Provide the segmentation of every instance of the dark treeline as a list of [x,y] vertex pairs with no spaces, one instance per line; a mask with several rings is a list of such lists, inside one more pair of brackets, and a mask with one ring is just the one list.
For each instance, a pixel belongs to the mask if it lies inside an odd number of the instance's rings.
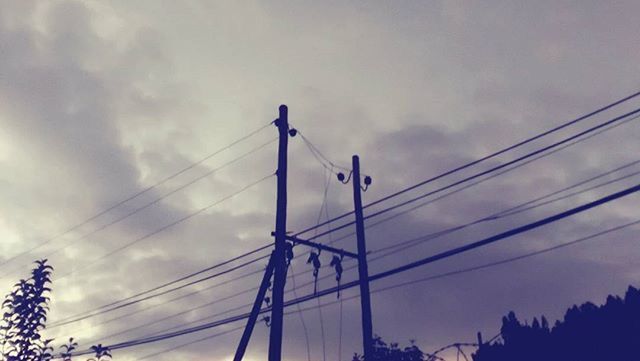
[[621,360],[640,360],[640,291],[630,286],[624,297],[608,296],[605,305],[598,306],[590,302],[569,308],[563,319],[556,321],[552,328],[544,316],[539,319],[534,318],[531,324],[521,322],[512,311],[505,317],[503,317],[501,331],[502,341],[489,345],[483,345],[473,356],[474,361],[508,361],[518,360],[522,361],[535,360],[557,361],[578,360],[582,361]]

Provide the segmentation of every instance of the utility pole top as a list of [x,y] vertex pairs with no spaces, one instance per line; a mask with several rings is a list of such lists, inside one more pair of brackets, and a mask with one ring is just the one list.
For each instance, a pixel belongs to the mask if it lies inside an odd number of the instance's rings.
[[287,199],[287,161],[288,139],[290,132],[288,121],[288,109],[286,105],[279,106],[279,116],[275,123],[278,127],[279,139],[277,175],[277,191],[275,237],[275,249],[272,256],[274,259],[274,270],[272,294],[271,326],[269,340],[269,348],[268,361],[281,361],[283,330],[284,291],[286,279],[287,267],[285,259],[286,237]]

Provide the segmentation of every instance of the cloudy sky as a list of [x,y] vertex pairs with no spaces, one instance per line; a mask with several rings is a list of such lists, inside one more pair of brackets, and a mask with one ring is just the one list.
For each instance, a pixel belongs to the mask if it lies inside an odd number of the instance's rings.
[[[55,268],[50,321],[59,320],[167,282],[270,242],[275,217],[275,176],[276,162],[276,127],[269,126],[280,104],[288,104],[290,120],[333,164],[349,167],[352,154],[360,154],[364,172],[374,179],[364,197],[366,203],[541,132],[639,90],[640,39],[639,4],[634,1],[531,1],[527,2],[415,1],[390,2],[278,1],[51,1],[1,0],[0,11],[0,286],[3,293],[28,273],[32,260],[47,257]],[[454,342],[474,341],[477,330],[488,338],[499,332],[500,318],[512,309],[526,321],[545,313],[550,320],[561,318],[566,307],[586,301],[603,302],[607,294],[622,294],[629,284],[638,286],[640,251],[633,226],[578,245],[508,264],[372,294],[374,331],[386,340],[407,344],[412,338],[426,352]],[[368,221],[368,249],[375,251],[411,238],[463,224],[572,185],[638,159],[639,121],[630,121],[611,130],[377,226]],[[255,290],[191,312],[183,312],[259,285],[263,260],[207,282],[121,310],[47,331],[60,342],[73,335],[85,347],[93,341],[108,344],[153,334],[251,303]],[[543,249],[639,219],[638,196],[634,195],[510,240],[371,284],[373,290]],[[337,303],[334,295],[303,304],[285,319],[284,360],[346,360],[361,348],[358,299]],[[299,136],[290,139],[289,230],[296,231],[352,208],[351,188],[329,176]],[[493,222],[486,222],[370,262],[372,274],[526,223],[639,183],[640,176],[631,176],[617,182]],[[633,100],[537,142],[367,210],[373,212],[446,185],[572,135],[640,106],[640,100]],[[159,360],[230,360],[241,333],[232,332],[154,357]],[[241,326],[242,322],[167,341],[115,352],[115,360],[133,360]],[[73,227],[266,124],[253,136],[89,222]],[[302,257],[292,263],[299,296],[313,291],[311,268]],[[268,330],[262,322],[256,328],[246,360],[265,360]],[[640,171],[638,164],[583,186],[578,190]],[[323,268],[319,288],[335,286],[331,269]],[[319,240],[329,243],[354,231],[350,228]],[[347,237],[335,244],[355,251],[354,237]],[[150,326],[130,329],[181,312],[185,313]],[[254,274],[205,291],[209,286],[250,273]],[[165,304],[169,299],[198,290],[203,292]],[[326,210],[319,213],[328,179]],[[186,221],[165,227],[213,204]],[[159,198],[163,198],[131,216],[125,216]],[[208,321],[250,310],[246,307]],[[352,270],[344,272],[346,281],[356,276]],[[357,290],[348,290],[342,298],[357,295]],[[241,194],[226,198],[253,183]]]

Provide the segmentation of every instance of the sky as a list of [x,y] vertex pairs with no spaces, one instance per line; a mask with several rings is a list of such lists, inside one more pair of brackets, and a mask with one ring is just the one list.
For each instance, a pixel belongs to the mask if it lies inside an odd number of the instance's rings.
[[[365,204],[585,114],[639,90],[640,44],[639,4],[634,1],[427,1],[369,2],[307,1],[68,1],[0,0],[0,289],[5,295],[19,279],[28,276],[33,260],[47,258],[54,269],[50,322],[104,305],[272,242],[275,214],[276,128],[268,124],[277,117],[280,103],[289,106],[289,122],[335,165],[349,169],[352,155],[359,154],[363,170],[374,182],[363,195]],[[637,194],[504,241],[371,284],[374,333],[405,346],[411,339],[426,352],[454,342],[473,342],[479,330],[488,338],[498,333],[502,317],[512,310],[524,321],[543,314],[553,323],[572,305],[588,301],[603,303],[608,294],[622,294],[629,285],[639,286],[637,225],[576,245],[504,265],[378,292],[384,287],[516,256],[563,243],[639,219]],[[638,160],[639,121],[630,121],[594,137],[378,225],[367,220],[367,246],[372,252],[406,240],[476,220]],[[266,262],[260,261],[211,281],[108,314],[47,330],[59,345],[72,335],[86,348],[92,342],[106,344],[137,338],[236,308],[248,312]],[[305,303],[285,318],[284,360],[347,360],[361,349],[359,304],[356,290],[346,290],[340,301],[333,295]],[[297,231],[352,209],[351,185],[342,185],[314,157],[301,136],[289,138],[288,230]],[[380,272],[550,215],[637,184],[640,176],[631,177],[502,219],[483,223],[369,262],[370,273]],[[114,360],[135,360],[219,333],[228,333],[151,357],[157,360],[231,360],[240,335],[241,322],[187,336],[114,352]],[[366,215],[480,172],[577,133],[640,106],[635,99],[550,136],[366,210]],[[287,289],[297,282],[297,295],[313,293],[312,270],[298,246]],[[84,221],[258,129],[257,133],[89,222]],[[256,327],[245,360],[265,359],[268,329],[261,321]],[[318,239],[354,251],[356,244],[349,228]],[[332,269],[321,268],[319,289],[335,286]],[[638,164],[597,181],[611,180],[640,171]],[[185,314],[114,336],[107,336],[181,312]],[[253,274],[211,289],[204,288],[249,273]],[[196,290],[202,292],[168,303],[161,303]],[[219,303],[190,312],[184,312],[217,299]],[[158,201],[127,218],[129,213],[161,197]],[[345,282],[358,276],[347,270]]]

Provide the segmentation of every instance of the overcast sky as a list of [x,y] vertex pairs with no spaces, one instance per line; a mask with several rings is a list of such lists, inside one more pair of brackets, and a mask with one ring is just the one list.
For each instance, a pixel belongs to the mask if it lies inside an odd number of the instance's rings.
[[[275,215],[275,177],[270,177],[243,192],[161,232],[144,237],[275,172],[276,143],[270,144],[119,222],[113,221],[277,137],[276,127],[268,126],[257,134],[133,200],[59,237],[64,231],[277,118],[278,105],[288,104],[290,121],[334,163],[348,168],[353,154],[360,154],[363,171],[374,179],[364,197],[366,203],[541,132],[639,90],[640,50],[639,2],[633,1],[475,1],[398,1],[394,2],[280,1],[64,1],[0,0],[0,286],[3,293],[28,273],[32,260],[47,257],[55,268],[51,322],[122,298],[269,243]],[[499,332],[501,317],[511,310],[527,321],[544,313],[553,323],[572,303],[603,302],[608,293],[622,294],[628,285],[638,285],[640,252],[635,226],[578,245],[484,270],[438,279],[372,295],[374,333],[403,345],[413,339],[426,352],[454,342],[473,342],[478,330],[488,338]],[[602,134],[368,230],[367,244],[371,251],[487,216],[639,159],[639,121],[631,121]],[[253,302],[255,290],[151,326],[112,337],[107,336],[258,286],[259,273],[163,306],[159,302],[264,268],[264,260],[200,285],[125,309],[48,331],[59,343],[73,335],[85,348],[92,341],[108,344],[144,336]],[[407,281],[495,261],[559,244],[640,218],[637,195],[632,196],[488,247],[371,284],[373,290]],[[307,346],[313,360],[347,360],[361,348],[358,299],[344,300],[341,309],[333,294],[320,300],[331,305],[302,312],[285,317],[284,360],[307,360]],[[639,175],[497,221],[483,223],[369,263],[371,274],[550,215],[639,183]],[[289,230],[296,231],[316,223],[323,198],[326,173],[299,137],[290,138]],[[368,210],[374,211],[443,186],[569,136],[640,106],[636,99],[537,142]],[[153,358],[159,360],[230,360],[240,337],[239,330]],[[187,342],[242,326],[241,322],[164,342],[115,352],[114,360],[133,360]],[[333,216],[352,208],[351,188],[330,178],[325,215]],[[265,360],[268,330],[262,322],[255,329],[246,360]],[[312,281],[312,270],[302,257],[292,264],[298,286]],[[318,288],[335,286],[331,269],[325,268]],[[638,164],[599,181],[640,171]],[[336,244],[355,251],[353,236]],[[348,229],[320,240],[327,243],[354,230]],[[106,323],[109,319],[144,308],[149,310]],[[299,296],[314,291],[309,284],[296,290]],[[315,300],[300,305],[303,309],[319,306]],[[345,280],[355,279],[354,270],[345,271]],[[134,240],[141,240],[126,249],[115,251]],[[248,306],[218,318],[250,310]],[[342,298],[358,294],[357,290],[348,290]]]

